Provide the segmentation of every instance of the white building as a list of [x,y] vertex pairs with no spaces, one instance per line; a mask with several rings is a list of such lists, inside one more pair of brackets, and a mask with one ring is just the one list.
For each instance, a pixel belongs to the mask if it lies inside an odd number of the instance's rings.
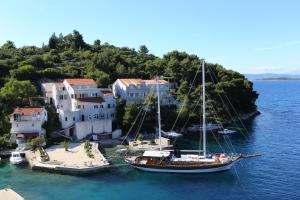
[[116,102],[111,91],[110,93],[108,89],[103,89],[97,88],[97,85],[93,79],[66,79],[62,82],[56,82],[52,83],[52,90],[49,90],[49,83],[42,84],[43,90],[45,92],[46,102],[52,102],[56,108],[59,115],[60,121],[63,129],[65,129],[65,134],[76,137],[78,139],[83,139],[87,135],[93,133],[97,134],[106,133],[112,133],[112,122],[115,118],[115,112]]
[[[127,102],[143,103],[144,101],[146,96],[150,93],[157,93],[157,89],[156,87],[157,81],[155,80],[130,79],[129,79],[118,79],[114,82],[113,87],[113,93],[115,97],[119,97]],[[170,94],[170,91],[172,87],[172,84],[167,81],[163,80],[158,80],[160,95],[162,105],[176,105],[178,104],[174,97]]]
[[43,96],[45,97],[45,103],[49,103],[52,104],[53,98],[52,92],[53,90],[53,83],[43,83],[41,88]]
[[42,128],[42,126],[47,120],[47,112],[45,108],[16,108],[12,114],[10,115],[11,129],[11,137],[13,141],[16,141],[19,147],[25,147],[25,145],[28,139],[31,139],[38,136],[43,137],[45,136],[45,129]]

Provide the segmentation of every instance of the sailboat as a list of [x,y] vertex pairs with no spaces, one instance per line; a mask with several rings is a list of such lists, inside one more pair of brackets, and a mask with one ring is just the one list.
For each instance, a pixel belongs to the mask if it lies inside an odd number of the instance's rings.
[[203,150],[162,150],[161,141],[161,133],[162,135],[161,127],[160,106],[160,102],[159,83],[156,84],[158,105],[158,118],[159,150],[145,151],[142,156],[135,157],[135,158],[129,161],[134,168],[145,171],[158,172],[181,173],[199,173],[218,172],[228,170],[240,159],[243,158],[243,154],[229,153],[231,154],[223,153],[208,153],[206,146],[207,142],[206,133],[206,119],[205,78],[205,64],[203,60],[202,67],[202,82],[203,88],[202,92],[203,98],[203,122],[202,126],[203,142]]

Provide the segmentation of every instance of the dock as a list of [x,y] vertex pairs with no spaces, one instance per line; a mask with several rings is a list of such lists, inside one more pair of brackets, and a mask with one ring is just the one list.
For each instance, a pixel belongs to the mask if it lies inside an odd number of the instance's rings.
[[4,188],[6,189],[1,189],[0,192],[0,199],[3,200],[23,200],[25,199],[13,190],[8,188]]
[[28,161],[30,166],[33,170],[37,170],[58,173],[76,175],[86,175],[95,173],[106,169],[110,167],[110,165],[106,158],[101,153],[98,148],[98,143],[91,143],[92,147],[91,149],[91,153],[93,157],[88,156],[84,149],[84,143],[71,143],[67,151],[60,145],[56,145],[46,149],[45,150],[49,157],[49,161],[42,161],[40,157],[39,152],[27,151],[26,153],[26,157]]

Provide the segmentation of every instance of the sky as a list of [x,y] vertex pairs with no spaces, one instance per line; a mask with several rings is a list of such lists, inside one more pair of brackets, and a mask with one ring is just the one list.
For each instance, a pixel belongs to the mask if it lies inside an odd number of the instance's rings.
[[82,34],[86,42],[91,43],[96,39],[100,39],[102,43],[107,42],[116,46],[125,46],[138,49],[140,45],[146,45],[150,52],[160,57],[173,50],[185,51],[191,54],[195,54],[211,63],[218,63],[229,69],[237,70],[242,73],[281,73],[300,74],[300,1],[296,0],[183,0],[70,0],[53,0],[49,1],[43,0],[0,0],[0,46],[8,40],[13,41],[17,47],[32,45],[41,46],[44,42],[46,45],[53,32],[64,35],[70,33],[75,29]]

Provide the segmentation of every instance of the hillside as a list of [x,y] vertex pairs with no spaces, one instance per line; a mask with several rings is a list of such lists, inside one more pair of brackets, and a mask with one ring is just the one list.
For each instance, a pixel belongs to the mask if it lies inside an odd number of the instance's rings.
[[[201,87],[201,69],[198,70],[202,59],[195,55],[190,55],[184,52],[173,51],[166,54],[161,58],[149,53],[147,47],[143,45],[137,50],[126,47],[116,47],[107,43],[102,44],[100,40],[95,40],[94,44],[87,44],[80,33],[74,30],[72,34],[58,36],[54,34],[50,37],[48,42],[40,48],[35,46],[25,46],[17,49],[12,41],[7,41],[0,49],[0,111],[0,134],[9,133],[9,125],[7,115],[11,112],[13,107],[20,106],[29,105],[31,102],[29,97],[35,97],[40,95],[39,88],[39,83],[46,79],[79,78],[77,77],[93,78],[97,83],[99,87],[108,87],[118,78],[126,78],[131,77],[148,79],[158,75],[168,80],[173,82],[178,86],[174,94],[179,101],[182,102],[182,119],[191,118],[191,122],[199,120],[199,112],[200,108],[198,104]],[[239,113],[246,113],[256,109],[255,102],[258,95],[253,89],[253,84],[241,74],[231,70],[227,70],[220,65],[207,63],[207,68],[206,75],[208,95],[209,99],[208,108],[214,111],[208,113],[208,119],[212,121],[224,121],[229,118],[226,108],[228,108],[233,115],[235,113],[229,105],[229,101]],[[180,109],[173,109],[175,118]],[[220,96],[226,100],[224,105],[220,99]],[[192,87],[190,94],[187,94],[191,85]],[[214,80],[217,84],[212,84]]]

